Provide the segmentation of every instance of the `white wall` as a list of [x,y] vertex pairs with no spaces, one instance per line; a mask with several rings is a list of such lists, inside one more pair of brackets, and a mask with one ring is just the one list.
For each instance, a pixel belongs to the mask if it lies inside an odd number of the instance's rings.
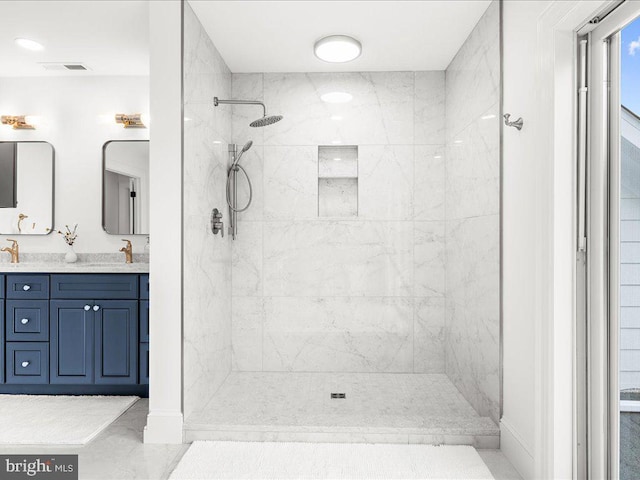
[[534,432],[536,420],[534,413],[534,358],[535,310],[535,280],[533,274],[536,270],[535,239],[531,234],[531,222],[535,215],[535,185],[533,181],[536,175],[537,159],[530,153],[535,151],[534,118],[536,107],[536,97],[523,92],[536,92],[536,75],[534,59],[536,54],[536,19],[551,2],[547,1],[505,1],[503,5],[503,18],[504,112],[525,119],[525,127],[520,133],[511,128],[505,131],[503,143],[503,379],[503,414],[501,422],[502,447],[512,448],[510,443],[514,438],[520,448],[519,455],[510,457],[514,464],[524,476],[531,477],[533,470],[535,437]]
[[[14,130],[6,126],[0,127],[0,140],[23,141],[46,141],[52,144],[56,153],[55,178],[55,229],[63,229],[66,224],[70,225],[78,224],[78,239],[74,246],[76,253],[116,253],[122,245],[121,235],[113,236],[106,234],[102,228],[102,145],[109,140],[148,139],[149,129],[125,129],[114,121],[114,113],[147,113],[149,109],[149,77],[59,77],[0,78],[0,113],[5,114],[26,114],[39,116],[36,130]],[[52,234],[45,236],[20,236],[21,253],[50,253],[65,252],[66,245],[59,235]],[[132,236],[134,251],[144,253],[146,236]],[[0,243],[4,243],[5,236],[0,236]]]

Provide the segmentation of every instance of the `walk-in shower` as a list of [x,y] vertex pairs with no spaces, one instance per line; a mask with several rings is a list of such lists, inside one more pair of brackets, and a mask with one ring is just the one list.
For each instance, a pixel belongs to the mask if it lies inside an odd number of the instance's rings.
[[[238,153],[238,145],[234,144],[229,144],[229,152],[231,165],[228,170],[226,186],[226,199],[230,214],[230,226],[229,230],[234,241],[237,236],[237,214],[245,211],[250,207],[253,196],[253,189],[250,178],[245,169],[239,164],[241,157],[252,147],[253,143],[250,139]],[[214,107],[224,104],[239,105],[260,105],[263,109],[263,116],[260,118],[250,123],[250,127],[264,127],[273,124],[283,119],[283,115],[267,115],[266,108],[263,102],[248,100],[224,100],[214,96]],[[245,205],[241,207],[238,206],[238,199],[237,176],[238,171],[242,172],[247,182],[248,188],[248,199]]]

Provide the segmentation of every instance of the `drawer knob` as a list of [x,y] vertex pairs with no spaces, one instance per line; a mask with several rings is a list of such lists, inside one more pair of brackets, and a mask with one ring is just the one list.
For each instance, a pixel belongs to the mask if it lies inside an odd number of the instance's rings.
[[85,311],[88,311],[92,308],[88,305],[85,305],[84,308]]
[[23,285],[23,290],[25,291],[29,291],[31,288],[31,286],[29,285]]
[[22,319],[21,320],[21,324],[26,325],[29,321],[29,319],[28,318],[24,318]]
[[97,311],[101,308],[97,305],[94,305],[93,307],[93,311]]
[[30,362],[28,361],[23,361],[21,364],[22,367],[25,368],[29,366]]

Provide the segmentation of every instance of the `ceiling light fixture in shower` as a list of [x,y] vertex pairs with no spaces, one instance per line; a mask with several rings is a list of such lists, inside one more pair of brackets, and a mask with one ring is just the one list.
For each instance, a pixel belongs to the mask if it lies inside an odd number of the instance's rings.
[[346,103],[352,100],[353,98],[351,94],[345,92],[341,92],[335,91],[337,92],[331,92],[321,95],[321,100],[327,103]]
[[323,38],[317,41],[314,46],[314,52],[317,58],[330,63],[343,63],[351,61],[359,57],[362,51],[362,46],[359,41],[349,36],[343,35],[332,35]]

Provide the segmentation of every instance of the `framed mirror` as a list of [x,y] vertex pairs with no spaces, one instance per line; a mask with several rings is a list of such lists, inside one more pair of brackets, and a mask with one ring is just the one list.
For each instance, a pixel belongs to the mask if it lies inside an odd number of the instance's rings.
[[103,145],[103,228],[107,233],[115,235],[149,235],[149,140],[132,140],[120,141],[112,140]]
[[0,142],[0,235],[46,235],[52,232],[54,221],[54,172],[55,152],[53,146],[46,142]]

